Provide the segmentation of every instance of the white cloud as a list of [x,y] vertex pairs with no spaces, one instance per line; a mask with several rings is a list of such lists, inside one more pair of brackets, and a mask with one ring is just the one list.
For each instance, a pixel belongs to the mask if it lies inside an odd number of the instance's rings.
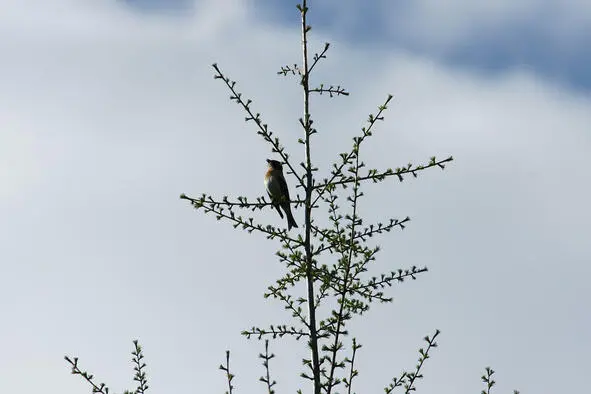
[[[279,30],[259,23],[254,13],[239,3],[200,2],[193,16],[176,19],[135,14],[114,2],[52,1],[53,12],[46,2],[9,2],[2,8],[0,48],[4,58],[0,79],[0,176],[0,239],[9,241],[0,249],[0,292],[6,324],[0,326],[1,369],[0,392],[39,392],[50,386],[71,394],[87,388],[81,380],[71,376],[61,358],[66,353],[80,356],[82,364],[117,390],[128,388],[132,371],[127,359],[133,337],[144,342],[154,392],[211,391],[225,387],[216,367],[230,347],[243,392],[254,391],[260,371],[254,363],[260,346],[242,341],[237,332],[253,324],[276,323],[288,317],[278,304],[265,304],[259,294],[282,271],[272,255],[274,244],[243,234],[191,210],[178,196],[181,192],[257,196],[263,194],[261,174],[268,152],[220,82],[213,79],[210,64],[217,60],[291,149],[297,149],[301,103],[297,81],[275,76],[280,65],[298,61],[299,28]],[[455,393],[479,390],[481,369],[490,363],[498,372],[499,391],[571,392],[583,385],[584,354],[591,349],[576,337],[591,328],[583,300],[588,299],[589,251],[585,238],[591,193],[585,161],[591,151],[589,98],[560,88],[524,71],[495,77],[454,71],[426,58],[347,46],[336,38],[336,44],[318,70],[323,81],[345,84],[354,94],[342,99],[314,98],[317,156],[322,171],[336,153],[347,149],[363,120],[391,92],[396,96],[384,122],[364,149],[369,164],[384,167],[451,154],[457,158],[446,173],[431,172],[415,181],[368,188],[363,212],[375,220],[383,214],[414,217],[408,230],[386,237],[380,268],[428,264],[432,271],[418,281],[395,288],[395,305],[376,306],[358,326],[365,345],[359,368],[364,387],[377,390],[402,368],[412,368],[421,337],[438,326],[444,330],[437,353],[430,360],[420,390]],[[303,385],[292,368],[299,368],[299,360],[290,357],[298,349],[290,343],[276,347],[280,388],[292,390]],[[569,373],[570,380],[539,382],[540,375]],[[259,220],[280,224],[271,211],[259,214]],[[315,37],[320,43],[332,37]]]

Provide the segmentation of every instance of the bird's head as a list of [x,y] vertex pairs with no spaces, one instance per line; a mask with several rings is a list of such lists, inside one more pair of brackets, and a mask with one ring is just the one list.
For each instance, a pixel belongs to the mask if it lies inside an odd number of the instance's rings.
[[268,159],[266,160],[270,168],[274,169],[272,170],[277,170],[282,171],[282,166],[281,162],[274,160]]

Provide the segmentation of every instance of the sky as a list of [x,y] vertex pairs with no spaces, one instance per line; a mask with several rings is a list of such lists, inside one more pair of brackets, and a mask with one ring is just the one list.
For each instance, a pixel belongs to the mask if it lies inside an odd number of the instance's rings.
[[[144,349],[151,392],[224,392],[227,384],[218,368],[229,348],[237,392],[263,391],[259,355],[264,344],[239,335],[246,328],[291,321],[280,303],[263,299],[264,289],[285,272],[274,255],[277,243],[235,229],[191,208],[179,195],[262,196],[265,159],[274,156],[219,81],[213,79],[212,62],[230,76],[298,162],[305,156],[300,144],[301,91],[296,79],[276,75],[282,65],[300,62],[300,31],[296,7],[272,1],[112,0],[4,0],[0,17],[0,236],[0,393],[90,392],[88,384],[70,373],[63,356],[80,356],[80,364],[117,393],[132,388],[131,340],[138,338]],[[313,97],[311,110],[317,130],[313,154],[322,178],[368,118],[391,92],[394,96],[385,118],[361,152],[369,167],[388,168],[454,155],[454,162],[442,170],[425,171],[419,178],[368,185],[360,209],[367,223],[409,216],[413,219],[404,231],[393,231],[377,241],[383,246],[372,272],[427,265],[430,272],[390,289],[394,303],[374,305],[367,315],[353,323],[350,330],[364,346],[358,356],[357,392],[379,392],[395,376],[414,367],[424,336],[440,328],[439,345],[426,364],[416,391],[448,394],[481,392],[480,377],[487,365],[496,370],[494,393],[531,393],[584,392],[589,361],[591,247],[589,241],[591,177],[587,169],[591,148],[591,49],[591,6],[581,1],[534,0],[485,2],[417,0],[376,1],[371,8],[344,0],[310,3],[311,51],[332,42],[328,57],[314,70],[313,84],[341,84],[352,94],[341,98]],[[299,377],[304,344],[288,340],[272,342],[272,368],[278,392],[311,391]],[[260,224],[284,224],[271,209],[254,214]],[[296,221],[303,222],[302,209],[294,211]]]

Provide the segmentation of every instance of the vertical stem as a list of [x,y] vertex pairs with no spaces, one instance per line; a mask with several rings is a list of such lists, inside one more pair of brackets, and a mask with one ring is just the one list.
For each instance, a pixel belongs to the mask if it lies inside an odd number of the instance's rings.
[[308,59],[307,36],[308,28],[306,20],[307,8],[307,1],[303,0],[301,5],[302,37],[303,66],[302,73],[302,84],[304,91],[304,116],[303,123],[305,134],[306,162],[306,187],[305,220],[305,241],[306,263],[307,289],[307,296],[309,317],[310,339],[310,344],[312,355],[312,366],[314,382],[314,394],[321,394],[320,370],[317,331],[316,324],[316,316],[314,290],[313,261],[313,256],[311,248],[311,218],[313,185],[312,180],[312,169],[310,145],[311,127],[310,121],[309,102],[310,93],[309,88],[309,72]]
[[[356,225],[358,221],[357,216],[357,204],[359,196],[359,187],[360,183],[359,178],[359,146],[360,140],[354,141],[355,165],[355,179],[353,188],[351,226],[348,255],[344,261],[346,265],[345,267],[344,280],[340,294],[339,305],[339,310],[337,316],[337,323],[334,338],[331,363],[330,364],[330,372],[327,385],[327,394],[331,394],[334,386],[334,379],[337,361],[337,354],[339,350],[339,342],[341,329],[344,325],[345,300],[347,300],[349,276],[352,264],[353,252],[355,244],[355,233]],[[344,250],[343,258],[346,252]]]

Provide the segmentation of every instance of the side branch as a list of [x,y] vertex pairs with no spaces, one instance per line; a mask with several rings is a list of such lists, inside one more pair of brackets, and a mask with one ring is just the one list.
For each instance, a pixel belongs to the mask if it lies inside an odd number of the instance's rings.
[[189,200],[196,209],[203,209],[206,214],[211,213],[215,214],[217,220],[226,219],[233,223],[233,227],[236,228],[240,227],[250,233],[257,231],[266,234],[268,239],[280,238],[284,242],[295,243],[298,247],[303,245],[302,241],[289,237],[285,229],[281,230],[271,225],[264,226],[260,224],[255,224],[253,218],[244,218],[241,216],[235,214],[231,207],[224,207],[223,204],[205,195],[198,199],[193,199],[181,194],[181,199]]
[[351,359],[345,357],[345,363],[348,363],[350,367],[349,377],[342,380],[347,388],[347,394],[351,394],[352,386],[352,382],[355,377],[358,376],[358,372],[354,366],[355,358],[357,351],[363,346],[357,343],[356,338],[353,338],[352,343],[352,355]]
[[335,86],[331,85],[327,88],[323,85],[325,84],[320,84],[319,88],[314,88],[309,90],[310,92],[317,93],[321,95],[325,93],[329,95],[329,97],[337,96],[341,95],[345,96],[349,96],[349,92],[348,92],[343,88],[339,85],[335,87]]
[[[256,198],[256,202],[249,202],[247,198],[242,196],[237,197],[236,201],[232,201],[226,196],[223,197],[221,201],[203,195],[198,199],[187,196],[184,193],[180,195],[180,199],[184,199],[194,203],[198,201],[201,202],[213,203],[219,206],[229,207],[233,207],[250,209],[253,211],[257,210],[261,210],[267,206],[273,207],[274,206],[272,202],[268,202],[264,196],[258,197]],[[296,205],[296,207],[304,204],[306,200],[291,200],[290,203]]]
[[252,327],[251,329],[242,331],[241,334],[249,340],[252,336],[256,337],[260,340],[265,336],[271,336],[274,340],[278,337],[282,338],[286,335],[293,336],[297,341],[302,337],[309,337],[309,333],[301,329],[296,328],[292,326],[282,325],[270,325],[268,329],[264,329],[256,327]]
[[93,380],[94,376],[86,371],[81,370],[78,365],[78,357],[71,358],[65,355],[64,359],[71,365],[71,373],[75,375],[79,375],[83,377],[92,387],[92,393],[108,394],[109,390],[105,383],[95,384]]
[[[405,175],[411,174],[415,177],[417,177],[419,172],[436,166],[442,169],[446,168],[444,164],[453,161],[453,157],[451,156],[445,159],[438,160],[434,157],[432,157],[429,163],[425,165],[414,166],[410,163],[407,167],[397,168],[396,170],[388,169],[383,172],[379,172],[376,170],[369,170],[367,174],[356,179],[362,181],[371,180],[375,182],[383,181],[386,178],[392,176],[398,176],[399,181],[403,181]],[[323,181],[325,182],[317,184],[313,187],[318,190],[319,197],[323,193],[327,186],[345,185],[353,183],[357,180],[352,176],[343,176],[342,180]]]
[[220,363],[219,369],[223,371],[225,373],[228,385],[228,391],[226,391],[226,394],[231,394],[233,393],[234,385],[232,384],[233,378],[234,380],[235,375],[231,373],[230,368],[230,352],[228,349],[226,352],[226,361],[225,365],[221,364]]
[[411,392],[417,390],[414,386],[416,379],[422,379],[423,375],[421,374],[421,370],[424,363],[430,357],[429,353],[431,349],[439,346],[435,340],[440,333],[437,329],[432,337],[427,336],[423,339],[428,345],[426,349],[427,350],[419,349],[419,359],[414,372],[408,373],[409,380],[408,385],[404,385],[406,389],[405,394],[409,394]]
[[[393,228],[398,227],[401,229],[405,228],[407,223],[411,220],[410,217],[406,217],[404,220],[394,219],[390,219],[388,224],[384,224],[380,223],[366,227],[361,231],[355,231],[353,237],[353,241],[360,240],[364,241],[368,238],[370,238],[377,234],[381,234],[385,232],[390,232]],[[328,245],[321,244],[319,248],[315,250],[315,255],[321,254],[325,250],[333,251],[334,250],[340,250],[342,245],[348,240],[342,232],[340,233],[329,229],[323,230],[315,228],[316,233],[320,235],[320,241],[329,241]]]
[[258,379],[262,382],[266,384],[268,394],[275,394],[275,391],[273,389],[277,382],[271,379],[269,364],[270,360],[274,358],[275,354],[269,353],[269,342],[267,339],[265,342],[265,354],[259,354],[259,358],[263,360],[262,364],[265,369],[265,376],[262,376]]
[[[276,74],[285,76],[288,74],[296,75],[296,74],[301,76],[303,73],[301,69],[297,64],[282,66],[280,71]],[[330,46],[330,43],[325,43],[324,50],[320,53],[316,53],[313,57],[313,61],[308,70],[308,75],[311,72],[321,59],[326,59],[326,54]]]
[[363,135],[354,138],[354,148],[349,152],[340,154],[342,161],[338,166],[334,165],[335,168],[331,171],[332,175],[330,179],[325,179],[324,183],[318,184],[314,187],[317,191],[317,196],[313,201],[312,205],[316,204],[318,200],[322,197],[327,188],[332,187],[332,185],[336,179],[343,176],[343,169],[347,166],[351,165],[353,159],[357,153],[358,148],[365,138],[372,135],[372,130],[377,121],[381,121],[384,119],[382,114],[387,108],[388,103],[392,100],[393,96],[389,94],[383,105],[379,106],[377,115],[370,114],[368,120],[368,126],[362,128]]
[[134,394],[145,394],[149,387],[147,383],[146,373],[145,370],[146,364],[142,361],[144,357],[143,350],[138,340],[134,340],[133,342],[135,350],[132,352],[133,358],[132,360],[135,364],[134,368],[135,372],[134,381],[138,382],[138,386],[134,392]]
[[322,52],[318,54],[317,52],[313,57],[313,60],[307,71],[308,74],[312,73],[311,72],[315,67],[321,59],[325,59],[326,58],[326,54],[330,46],[330,43],[326,42]]
[[287,288],[285,283],[279,283],[279,287],[271,286],[268,287],[269,292],[264,294],[264,298],[274,297],[272,298],[279,299],[285,303],[284,309],[291,311],[292,317],[297,318],[310,332],[310,325],[308,322],[303,310],[301,306],[304,303],[301,298],[294,300],[292,296],[284,292]]
[[268,125],[262,122],[259,113],[253,113],[250,107],[253,101],[249,99],[245,102],[242,98],[242,94],[235,89],[236,82],[231,80],[222,73],[217,64],[214,63],[212,66],[216,72],[213,78],[223,80],[232,94],[229,98],[241,106],[248,115],[245,119],[247,121],[254,121],[258,128],[257,134],[261,135],[264,139],[272,145],[273,151],[279,154],[292,173],[297,179],[299,184],[303,187],[306,185],[303,180],[298,174],[288,160],[289,156],[284,152],[284,148],[280,143],[278,137],[272,138],[273,134],[268,128]]
[[398,387],[404,387],[406,394],[416,391],[415,384],[417,379],[423,378],[421,370],[425,361],[430,357],[429,353],[433,347],[434,348],[438,346],[435,340],[440,333],[437,329],[432,337],[427,336],[423,339],[428,344],[426,349],[419,349],[419,359],[414,372],[403,372],[399,378],[393,378],[392,381],[384,390],[386,394],[390,394]]
[[382,302],[391,302],[393,298],[388,298],[384,297],[384,293],[380,290],[386,287],[391,287],[395,283],[399,283],[404,282],[405,279],[409,278],[416,281],[416,275],[427,272],[428,271],[427,267],[419,268],[414,266],[409,269],[404,269],[406,270],[399,269],[395,272],[393,271],[388,274],[382,274],[379,279],[375,277],[364,283],[357,283],[350,289],[362,297],[369,300],[377,299]]

